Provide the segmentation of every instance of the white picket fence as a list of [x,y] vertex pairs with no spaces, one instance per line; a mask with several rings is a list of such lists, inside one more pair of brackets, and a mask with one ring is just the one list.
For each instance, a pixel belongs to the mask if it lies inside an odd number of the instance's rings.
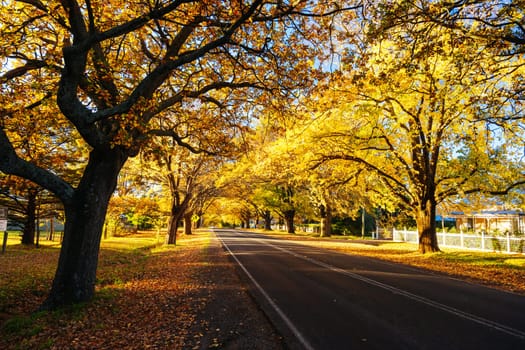
[[[514,236],[507,233],[504,235],[489,235],[483,232],[474,234],[470,233],[466,234],[462,232],[458,233],[437,232],[438,243],[440,247],[447,247],[474,250],[493,252],[518,253],[525,254],[525,236]],[[393,241],[402,242],[418,243],[418,231],[399,230],[393,229]]]

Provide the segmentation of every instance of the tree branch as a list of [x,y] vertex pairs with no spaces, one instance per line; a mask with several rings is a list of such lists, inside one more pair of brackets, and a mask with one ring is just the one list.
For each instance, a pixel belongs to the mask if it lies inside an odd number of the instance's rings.
[[210,155],[218,155],[217,153],[208,151],[208,150],[198,148],[184,141],[184,138],[182,137],[173,130],[148,130],[148,135],[152,136],[167,137],[171,137],[178,145],[187,149],[191,152],[197,154],[204,153]]
[[4,129],[0,128],[0,171],[5,173],[22,177],[31,181],[53,192],[65,204],[71,203],[74,193],[73,187],[56,175],[27,161],[20,158],[16,153]]
[[45,61],[37,60],[29,60],[25,65],[12,69],[4,74],[4,75],[0,77],[0,81],[3,82],[7,81],[14,78],[21,76],[28,72],[28,71],[38,69],[47,66],[47,64]]
[[[410,193],[406,188],[404,184],[390,174],[385,172],[376,166],[361,158],[345,154],[343,155],[322,155],[321,158],[311,169],[315,169],[325,162],[332,160],[343,160],[348,161],[355,162],[364,166],[375,173],[381,178],[385,180],[385,184],[391,189],[393,194],[395,195],[401,200],[408,205],[410,205],[412,201],[411,200],[412,195]],[[402,193],[395,189],[400,189],[403,193]]]

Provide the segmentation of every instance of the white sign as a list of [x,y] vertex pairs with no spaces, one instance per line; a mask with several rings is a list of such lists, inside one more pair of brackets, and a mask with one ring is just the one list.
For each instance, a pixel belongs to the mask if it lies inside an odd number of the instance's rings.
[[7,231],[7,220],[4,220],[0,219],[0,232],[5,231]]

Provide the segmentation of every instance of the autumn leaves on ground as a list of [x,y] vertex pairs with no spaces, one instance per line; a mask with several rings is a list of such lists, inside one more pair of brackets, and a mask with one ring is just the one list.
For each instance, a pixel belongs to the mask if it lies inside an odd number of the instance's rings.
[[[180,237],[177,247],[161,246],[153,232],[106,240],[102,244],[98,274],[97,295],[93,302],[64,309],[50,313],[33,313],[44,298],[50,285],[58,257],[58,244],[46,244],[38,249],[9,245],[6,253],[0,256],[0,349],[206,349],[211,348],[234,349],[282,349],[282,341],[248,295],[240,281],[234,267],[212,233],[200,230],[193,235]],[[299,235],[276,234],[282,238],[299,240],[304,243],[352,254],[361,254],[413,265],[500,288],[525,294],[525,256],[452,251],[424,256],[416,252],[416,247],[405,244],[373,241],[350,241],[339,239],[322,239]]]
[[[181,237],[176,247],[157,246],[154,234],[145,234],[111,239],[102,243],[98,274],[97,294],[93,302],[49,313],[31,314],[43,300],[50,285],[58,257],[58,247],[43,247],[39,249],[9,248],[4,256],[0,255],[0,320],[1,326],[0,349],[205,349],[209,348],[278,349],[281,342],[243,289],[231,264],[215,238],[208,232],[199,232],[191,236]],[[256,340],[252,338],[253,333],[265,336]]]

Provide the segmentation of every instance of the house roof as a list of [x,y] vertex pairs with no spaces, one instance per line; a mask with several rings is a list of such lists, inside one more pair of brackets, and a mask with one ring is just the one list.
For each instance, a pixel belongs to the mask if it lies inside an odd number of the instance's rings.
[[468,213],[460,212],[458,211],[449,213],[448,216],[456,218],[461,217],[489,218],[504,217],[510,217],[525,216],[525,213],[520,210],[485,210],[483,211],[479,211]]

